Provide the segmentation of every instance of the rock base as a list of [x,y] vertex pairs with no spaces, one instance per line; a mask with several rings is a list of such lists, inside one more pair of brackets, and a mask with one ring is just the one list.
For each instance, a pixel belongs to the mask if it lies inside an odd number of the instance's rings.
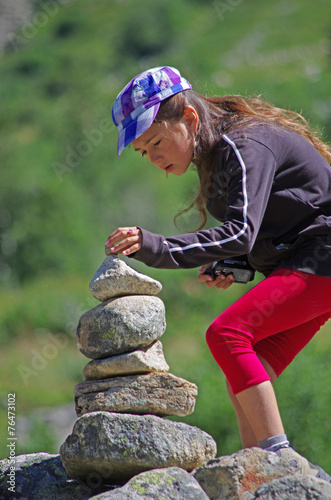
[[137,415],[102,412],[93,412],[82,416],[76,421],[72,433],[63,444],[60,449],[60,453],[63,464],[69,475],[74,478],[84,481],[93,477],[107,484],[122,484],[138,473],[156,468],[177,467],[190,471],[216,456],[216,444],[211,436],[198,428],[184,423],[167,420],[153,415]]
[[240,451],[230,456],[217,457],[190,473],[178,467],[158,468],[141,473],[133,477],[124,485],[116,485],[102,484],[102,477],[94,473],[85,478],[85,483],[70,479],[60,460],[60,456],[47,453],[37,453],[17,456],[15,460],[15,494],[8,490],[8,484],[11,460],[5,459],[0,461],[0,499],[5,500],[19,499],[38,500],[151,500],[206,500],[210,499],[235,500],[290,500],[294,499],[307,500],[331,500],[331,484],[311,476],[305,476],[296,473],[278,456],[255,448]]
[[103,493],[94,497],[93,500],[141,500],[145,499],[166,500],[209,500],[209,498],[195,479],[187,472],[180,468],[172,467],[164,469],[156,469],[142,473],[132,479],[122,487],[112,492]]

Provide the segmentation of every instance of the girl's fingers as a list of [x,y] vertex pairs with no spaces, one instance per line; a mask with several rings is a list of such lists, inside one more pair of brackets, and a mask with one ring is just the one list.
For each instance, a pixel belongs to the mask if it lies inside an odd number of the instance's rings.
[[[136,251],[139,249],[140,245],[140,241],[139,237],[135,236],[135,237],[126,238],[116,245],[115,245],[111,247],[111,251],[116,253],[120,253],[129,254],[134,252],[132,251]],[[136,250],[130,251],[132,247],[136,247]]]
[[137,234],[138,228],[117,228],[108,238],[106,244],[106,246],[110,247],[125,238],[132,236],[133,234]]
[[226,289],[230,287],[233,283],[234,281],[234,277],[232,274],[226,275],[228,276],[221,275],[217,277],[214,283],[215,283],[215,287],[219,289],[219,288]]
[[213,279],[210,275],[204,274],[200,274],[198,277],[198,281],[201,282],[205,282],[206,286],[210,288],[214,286],[218,289],[226,289],[230,287],[233,283],[234,282],[234,278],[232,274],[226,275],[228,276],[222,275],[218,276],[213,281]]
[[203,266],[198,270],[199,274],[198,279],[197,277],[198,282],[212,282],[213,280],[212,276],[211,275],[206,273],[206,271],[210,268],[212,264],[207,264]]
[[140,234],[140,229],[136,227],[126,227],[124,228],[117,228],[108,238],[106,244],[106,246],[110,247],[123,239],[131,236]]
[[137,251],[141,248],[141,230],[136,227],[127,227],[123,228],[119,228],[112,233],[108,238],[106,244],[107,247],[110,247],[111,252],[116,254],[121,253],[125,255],[129,255]]
[[141,248],[141,244],[138,242],[122,252],[125,255],[129,255],[136,252]]
[[201,275],[200,273],[197,279],[199,283],[200,281],[201,283],[206,282],[213,282],[213,277],[210,275],[201,273]]
[[207,269],[211,267],[211,264],[207,264],[203,266],[197,271],[201,274],[204,274],[205,273]]

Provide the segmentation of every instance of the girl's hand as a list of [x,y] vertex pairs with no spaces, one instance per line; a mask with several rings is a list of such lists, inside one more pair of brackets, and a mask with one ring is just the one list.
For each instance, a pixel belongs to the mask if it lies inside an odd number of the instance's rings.
[[208,274],[204,274],[211,266],[211,264],[206,264],[208,265],[205,265],[198,271],[199,273],[197,280],[202,283],[205,282],[206,286],[210,288],[210,287],[214,286],[218,289],[223,288],[221,289],[226,289],[230,287],[233,283],[234,282],[234,278],[233,274],[230,274],[226,276],[222,274],[216,277],[214,281],[213,277]]
[[[142,241],[142,237],[141,230],[135,226],[136,227],[131,227],[119,228],[114,231],[108,238],[106,244],[106,252],[109,256],[109,254],[116,254],[121,253],[124,255],[129,255],[138,251],[141,247]],[[107,246],[109,249],[109,253],[107,251]]]

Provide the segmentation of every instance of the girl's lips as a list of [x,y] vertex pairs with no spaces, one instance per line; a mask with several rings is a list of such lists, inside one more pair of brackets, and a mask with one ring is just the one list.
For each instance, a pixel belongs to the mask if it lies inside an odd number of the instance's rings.
[[165,168],[165,170],[168,174],[169,173],[173,170],[174,167],[173,164],[171,164],[169,165]]

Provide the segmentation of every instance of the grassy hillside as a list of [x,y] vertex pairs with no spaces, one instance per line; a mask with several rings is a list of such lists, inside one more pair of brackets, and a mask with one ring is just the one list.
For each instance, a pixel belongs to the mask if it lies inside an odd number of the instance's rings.
[[[211,95],[228,93],[261,94],[276,105],[303,112],[327,137],[331,137],[330,7],[328,0],[316,0],[314,8],[308,0],[283,0],[269,3],[259,0],[237,2],[223,1],[170,1],[60,0],[56,3],[36,2],[34,17],[9,37],[7,47],[0,61],[2,100],[0,119],[0,230],[1,252],[0,256],[1,428],[6,428],[7,392],[17,392],[17,412],[22,415],[39,406],[50,406],[71,401],[74,384],[82,378],[81,370],[86,362],[75,347],[75,326],[80,315],[96,304],[88,292],[88,282],[104,258],[103,247],[108,234],[119,225],[135,224],[168,235],[196,228],[196,215],[192,212],[181,219],[179,230],[173,226],[173,217],[196,187],[195,173],[191,172],[182,178],[166,178],[131,150],[125,151],[120,159],[116,158],[116,132],[110,120],[112,101],[129,79],[146,68],[165,64],[178,67],[198,91]],[[157,271],[129,261],[138,269],[160,280],[164,287],[161,297],[166,303],[168,327],[163,339],[166,355],[172,372],[198,383],[199,397],[195,413],[185,420],[210,432],[218,442],[220,454],[231,453],[240,447],[233,413],[224,390],[224,379],[205,345],[204,333],[210,321],[248,289],[238,285],[226,292],[209,291],[196,283],[196,271]],[[329,419],[331,398],[324,380],[330,379],[330,328],[327,324],[277,383],[285,425],[298,450],[331,470]],[[40,432],[18,451],[53,451],[49,431]],[[66,335],[65,347],[50,348],[57,334]],[[6,446],[3,440],[0,444],[0,456],[6,456]]]

